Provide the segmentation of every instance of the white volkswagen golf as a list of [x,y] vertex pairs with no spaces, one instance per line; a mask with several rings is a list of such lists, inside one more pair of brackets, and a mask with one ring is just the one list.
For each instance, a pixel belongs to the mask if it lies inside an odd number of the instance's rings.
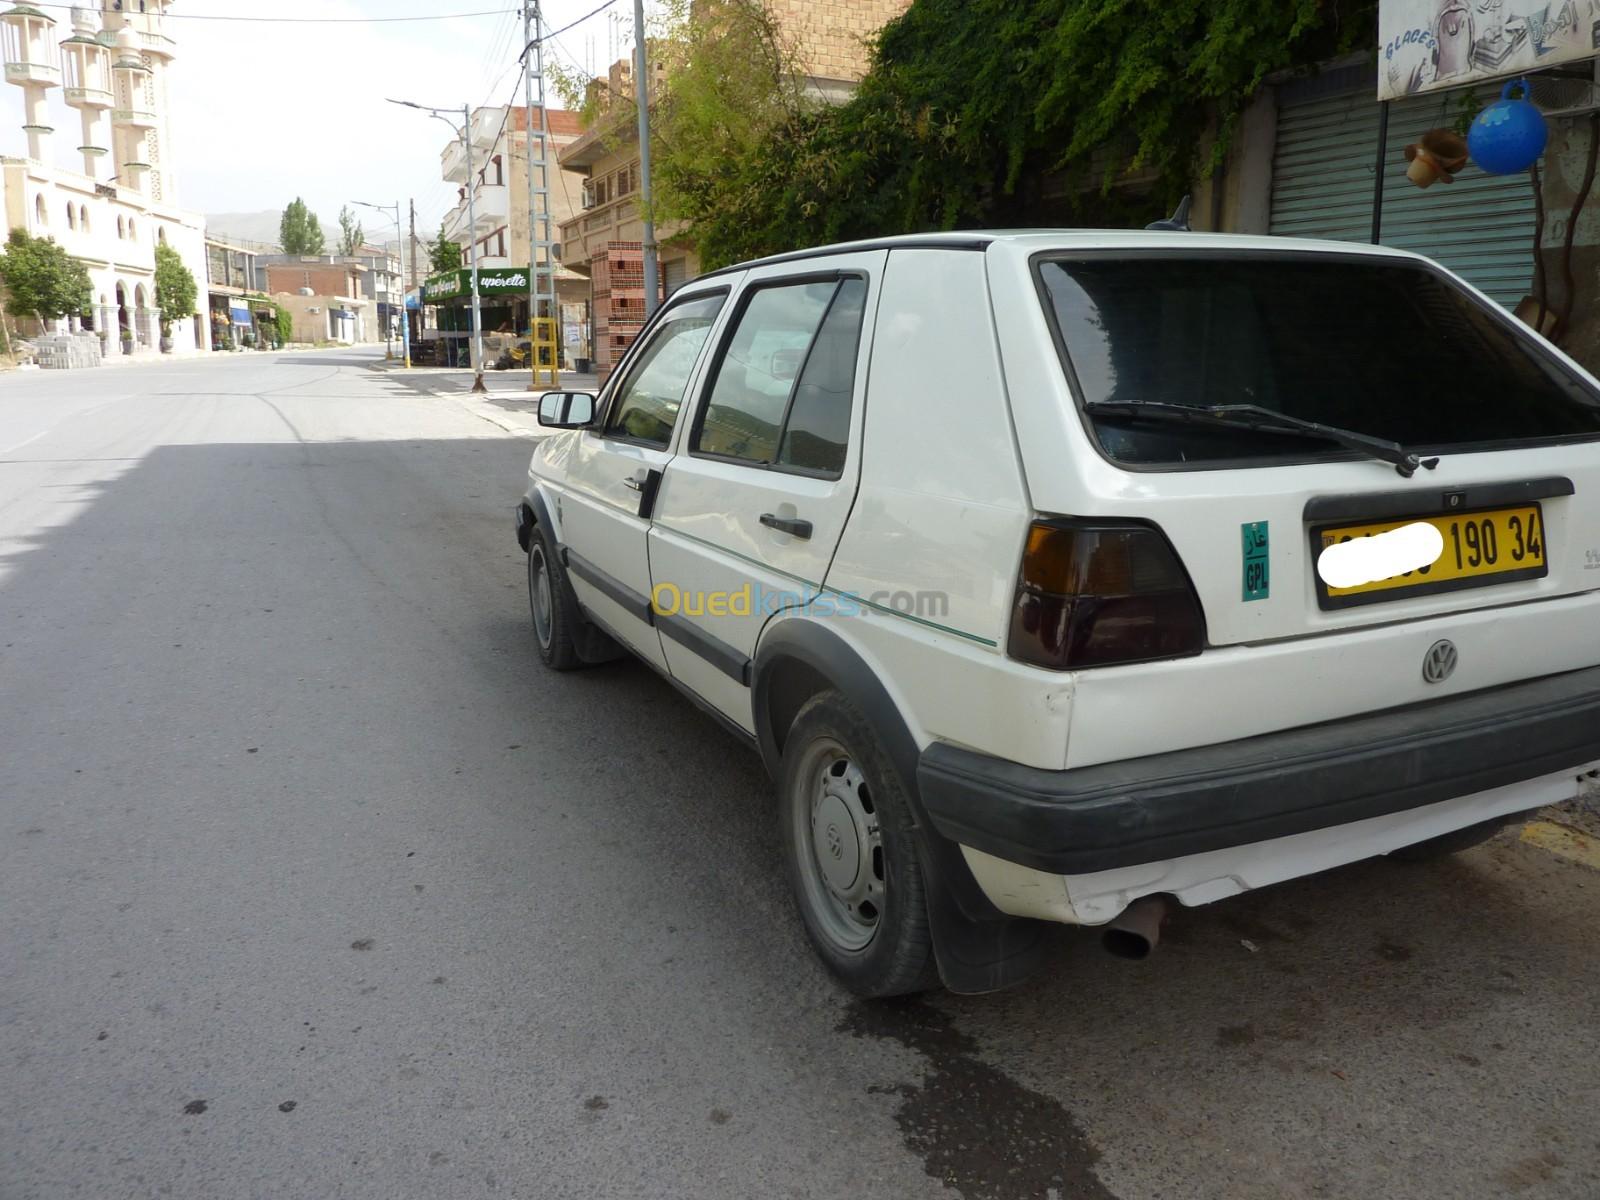
[[780,830],[799,913],[820,957],[851,989],[878,997],[943,984],[966,993],[1007,986],[1038,963],[1044,922],[1107,926],[1107,946],[1134,955],[1152,947],[1168,905],[1196,905],[1375,855],[1444,853],[1479,842],[1518,814],[1571,797],[1600,757],[1600,385],[1482,295],[1422,257],[1340,244],[1169,233],[1044,232],[913,237],[824,248],[717,271],[673,293],[599,395],[547,394],[540,421],[560,431],[538,445],[518,518],[539,652],[557,670],[633,653],[761,754],[777,785]]

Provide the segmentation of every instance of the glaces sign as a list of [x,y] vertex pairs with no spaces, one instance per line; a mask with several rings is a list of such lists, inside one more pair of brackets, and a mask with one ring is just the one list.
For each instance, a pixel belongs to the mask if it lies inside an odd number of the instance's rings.
[[1600,0],[1381,0],[1378,99],[1385,100],[1497,79],[1595,56],[1600,50]]
[[[525,295],[530,289],[529,271],[518,268],[479,270],[478,281],[480,295]],[[428,280],[423,285],[424,300],[433,303],[470,295],[471,291],[471,269],[459,269]]]

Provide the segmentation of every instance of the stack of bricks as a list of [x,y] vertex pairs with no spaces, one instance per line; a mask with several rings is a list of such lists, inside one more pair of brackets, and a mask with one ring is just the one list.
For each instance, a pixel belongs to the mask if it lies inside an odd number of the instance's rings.
[[911,0],[768,0],[767,6],[785,36],[793,45],[802,68],[810,77],[857,83],[866,74],[869,64],[868,45],[882,27],[909,9]]
[[638,335],[645,319],[644,247],[638,242],[614,242],[592,257],[593,313],[593,336],[595,368],[602,384],[625,355]]
[[42,369],[77,369],[99,367],[102,361],[100,341],[94,333],[40,335],[32,339],[37,363]]

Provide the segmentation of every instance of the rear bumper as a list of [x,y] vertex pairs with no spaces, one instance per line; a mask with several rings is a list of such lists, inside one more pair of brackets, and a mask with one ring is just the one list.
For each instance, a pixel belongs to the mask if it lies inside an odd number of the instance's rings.
[[1600,668],[1591,668],[1441,700],[1205,747],[1063,771],[1039,770],[936,742],[923,751],[916,771],[923,805],[938,833],[988,855],[1053,875],[1080,875],[1188,856],[1371,819],[1538,778],[1600,760]]

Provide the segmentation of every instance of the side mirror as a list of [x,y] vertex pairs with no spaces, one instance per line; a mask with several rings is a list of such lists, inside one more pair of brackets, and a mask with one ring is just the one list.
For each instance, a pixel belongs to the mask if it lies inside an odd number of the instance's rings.
[[594,421],[596,398],[593,394],[580,392],[550,392],[542,395],[539,401],[539,424],[544,427],[558,429],[576,429],[588,427]]

